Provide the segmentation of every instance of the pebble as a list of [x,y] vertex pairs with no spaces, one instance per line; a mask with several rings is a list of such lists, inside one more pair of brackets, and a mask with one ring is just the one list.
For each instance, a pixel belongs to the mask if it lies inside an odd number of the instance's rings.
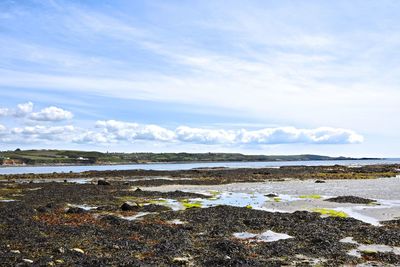
[[85,253],[82,249],[78,248],[74,248],[70,250],[83,254]]
[[182,264],[185,263],[189,263],[190,259],[186,257],[175,257],[174,259],[173,257],[173,262]]

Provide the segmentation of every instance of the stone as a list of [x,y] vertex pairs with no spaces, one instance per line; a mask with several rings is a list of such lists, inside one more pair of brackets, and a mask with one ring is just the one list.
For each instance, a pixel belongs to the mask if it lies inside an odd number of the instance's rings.
[[122,204],[120,208],[121,208],[122,211],[135,211],[139,209],[140,207],[140,205],[136,203],[132,203],[126,202]]
[[74,248],[70,250],[76,252],[78,253],[83,254],[85,253],[82,249],[78,248]]
[[100,185],[111,185],[110,182],[109,182],[105,180],[98,180],[97,184]]

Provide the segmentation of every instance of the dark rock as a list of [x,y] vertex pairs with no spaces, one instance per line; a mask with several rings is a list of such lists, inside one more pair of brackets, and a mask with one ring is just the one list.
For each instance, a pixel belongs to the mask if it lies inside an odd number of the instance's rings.
[[108,181],[104,180],[98,180],[97,184],[100,185],[111,185]]
[[278,195],[273,193],[269,193],[271,194],[267,194],[264,196],[269,197],[278,197]]
[[316,180],[315,183],[327,183],[323,180]]
[[346,203],[363,204],[369,204],[374,202],[377,200],[368,199],[355,196],[337,196],[339,197],[330,198],[325,200],[325,201],[341,203]]
[[44,206],[43,206],[36,208],[37,211],[41,213],[44,213],[50,211],[50,209]]
[[140,205],[136,203],[130,203],[126,202],[122,204],[120,208],[121,208],[122,211],[136,211],[140,209]]

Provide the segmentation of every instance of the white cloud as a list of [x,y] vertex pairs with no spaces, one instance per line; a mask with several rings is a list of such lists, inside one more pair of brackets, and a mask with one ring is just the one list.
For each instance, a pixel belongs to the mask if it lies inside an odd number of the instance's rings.
[[142,140],[171,141],[175,140],[175,133],[172,131],[156,125],[142,125],[135,123],[124,122],[112,120],[106,121],[99,121],[96,123],[96,127],[102,129],[103,133],[108,135],[109,140],[125,140],[129,141]]
[[190,142],[194,143],[207,144],[217,143],[222,144],[231,144],[235,143],[237,137],[237,133],[233,131],[228,131],[220,129],[217,130],[213,129],[209,129],[193,128],[185,126],[180,126],[175,131],[177,135],[178,140],[185,142]]
[[54,141],[59,140],[70,141],[71,137],[70,135],[76,131],[75,127],[71,125],[61,126],[52,126],[52,127],[37,125],[38,126],[17,127],[12,129],[10,134],[14,136],[14,141],[24,140],[37,141],[43,140]]
[[16,109],[14,113],[14,116],[19,117],[23,117],[27,115],[32,112],[33,108],[33,103],[31,102],[26,102],[28,103],[18,104]]
[[300,129],[292,127],[282,127],[266,128],[258,130],[248,130],[244,129],[238,130],[214,129],[196,128],[185,126],[180,126],[173,130],[154,125],[143,125],[136,123],[109,120],[107,121],[97,121],[96,126],[99,132],[89,131],[74,139],[75,142],[102,143],[133,142],[141,140],[167,142],[177,142],[197,144],[239,145],[264,145],[296,143],[307,144],[354,144],[363,142],[363,137],[352,130],[336,128],[324,127],[313,129]]
[[85,144],[92,144],[96,145],[101,144],[130,144],[139,142],[156,145],[157,144],[166,144],[181,145],[181,144],[218,146],[227,147],[249,147],[284,144],[355,144],[364,142],[363,136],[351,130],[338,128],[324,127],[312,129],[304,129],[292,127],[272,127],[255,130],[240,129],[204,128],[181,126],[174,129],[169,129],[158,125],[127,122],[112,120],[96,121],[94,129],[90,127],[82,128],[76,127],[72,125],[54,126],[40,125],[20,127],[15,127],[9,130],[4,126],[0,125],[1,141],[9,143],[39,143],[43,141],[50,142],[76,143]]
[[10,112],[8,108],[0,108],[0,117],[9,115],[9,111]]
[[73,118],[73,114],[69,111],[64,110],[60,108],[54,106],[50,106],[50,107],[45,108],[38,112],[34,113],[32,113],[29,117],[30,119],[40,121],[59,121],[71,119]]
[[32,135],[39,134],[59,134],[65,132],[70,132],[74,131],[75,127],[71,125],[63,126],[59,126],[49,127],[43,126],[37,125],[39,126],[30,126],[19,128],[13,128],[12,132],[18,134]]
[[239,135],[240,143],[247,144],[277,144],[298,143],[321,144],[346,144],[363,143],[363,136],[360,135],[351,130],[326,127],[324,127],[313,129],[299,129],[292,127],[279,127],[277,128],[269,128],[253,131],[249,131],[243,130]]
[[98,144],[111,143],[114,141],[110,139],[109,139],[107,135],[103,133],[100,133],[92,131],[87,131],[72,139],[73,142],[87,144]]
[[16,109],[4,108],[0,108],[0,116],[11,116],[19,118],[28,118],[32,120],[39,121],[61,121],[71,119],[73,118],[73,113],[58,107],[53,106],[47,107],[43,109],[38,112],[33,112],[34,103],[30,102],[22,103],[17,105]]

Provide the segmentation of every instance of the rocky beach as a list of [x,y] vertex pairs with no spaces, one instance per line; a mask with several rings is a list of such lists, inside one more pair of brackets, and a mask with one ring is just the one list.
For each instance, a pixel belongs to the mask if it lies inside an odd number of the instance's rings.
[[220,168],[179,171],[114,171],[35,175],[31,174],[2,176],[0,184],[0,258],[3,266],[284,266],[336,266],[340,265],[361,266],[398,266],[400,262],[400,171],[398,165],[380,165],[354,168],[341,166],[299,167],[289,167],[257,169],[234,169]]

